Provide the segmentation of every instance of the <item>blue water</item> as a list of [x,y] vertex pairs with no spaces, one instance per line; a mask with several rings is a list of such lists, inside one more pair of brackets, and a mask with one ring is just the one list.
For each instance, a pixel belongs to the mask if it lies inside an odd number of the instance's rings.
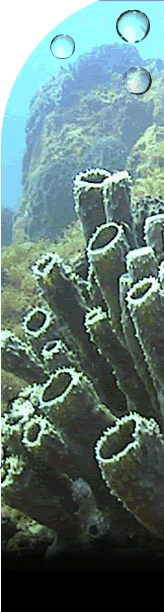
[[[6,107],[2,131],[2,207],[8,207],[14,210],[18,208],[22,194],[21,179],[21,167],[22,159],[25,149],[25,126],[29,113],[30,101],[35,91],[57,73],[61,65],[67,66],[67,63],[74,64],[80,55],[90,51],[96,46],[115,43],[125,44],[116,31],[116,22],[121,13],[130,9],[143,11],[147,16],[150,22],[150,31],[147,37],[135,46],[140,54],[141,58],[145,60],[149,58],[164,60],[164,44],[163,40],[164,14],[164,2],[111,2],[101,1],[90,5],[76,12],[51,31],[34,50],[22,67],[11,91]],[[50,50],[51,40],[62,32],[71,36],[75,42],[75,51],[72,56],[67,59],[60,60],[54,57]]]

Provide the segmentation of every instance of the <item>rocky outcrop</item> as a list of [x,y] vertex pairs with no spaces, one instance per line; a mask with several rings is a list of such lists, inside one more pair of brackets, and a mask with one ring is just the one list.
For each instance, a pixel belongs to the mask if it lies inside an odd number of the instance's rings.
[[[40,238],[53,239],[62,233],[66,226],[75,219],[72,192],[72,182],[76,174],[88,167],[99,167],[113,172],[127,167],[127,161],[132,149],[146,131],[154,122],[158,127],[163,121],[163,98],[162,98],[164,71],[157,68],[156,63],[151,60],[147,62],[141,60],[137,50],[126,45],[115,44],[95,48],[92,52],[80,57],[75,65],[70,65],[66,70],[62,65],[59,73],[34,94],[30,107],[30,115],[26,127],[26,151],[23,158],[22,173],[23,194],[21,204],[15,218],[13,239],[38,241]],[[152,86],[146,94],[138,96],[130,96],[122,86],[122,75],[134,64],[138,64],[150,70],[152,78]],[[131,165],[136,165],[136,151],[134,151],[134,162],[130,160]],[[164,186],[159,193],[163,196]],[[147,157],[144,163],[147,167]],[[142,155],[144,155],[141,142]]]
[[2,247],[11,244],[12,240],[12,236],[14,217],[14,211],[8,208],[2,208],[1,213],[1,245]]

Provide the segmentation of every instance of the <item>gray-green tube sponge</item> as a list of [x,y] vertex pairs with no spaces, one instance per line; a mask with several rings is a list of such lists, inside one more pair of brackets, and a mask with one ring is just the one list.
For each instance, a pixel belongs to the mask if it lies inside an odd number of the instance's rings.
[[[127,227],[129,234],[129,229],[132,225],[132,218],[130,208],[130,190],[132,183],[132,178],[130,174],[125,170],[121,170],[113,173],[104,183],[104,188],[103,192],[104,198],[104,204],[106,215],[106,222],[113,221],[118,223],[123,222]],[[135,246],[131,233],[131,238],[133,243],[131,247]]]
[[[152,380],[147,363],[146,362],[142,348],[136,336],[135,327],[129,311],[126,298],[128,291],[131,287],[132,282],[129,274],[122,274],[119,280],[119,294],[121,309],[121,321],[124,334],[127,346],[133,360],[135,368],[138,374],[142,380],[147,391],[149,395],[151,404],[144,407],[144,416],[152,416],[157,419],[159,412],[159,405],[158,401],[157,392]],[[138,266],[138,260],[137,263],[137,277],[139,273]],[[132,277],[133,275],[133,268],[132,270]],[[137,249],[140,251],[141,249]]]
[[[47,463],[53,467],[55,467],[57,462],[57,456],[62,458],[67,454],[66,445],[61,433],[61,432],[54,427],[52,425],[43,415],[34,415],[29,421],[25,423],[21,440],[22,444],[33,457],[38,457],[39,461],[43,461],[45,464]],[[58,458],[59,464],[60,462]]]
[[38,386],[39,394],[39,407],[47,416],[52,424],[65,431],[69,438],[76,439],[78,443],[91,448],[95,439],[95,432],[98,431],[107,424],[115,422],[115,418],[110,412],[101,402],[90,380],[81,372],[77,371],[72,367],[68,368],[64,367],[58,369],[55,373],[51,375],[45,384]]
[[35,379],[37,381],[44,382],[46,379],[46,374],[42,364],[38,357],[33,350],[32,347],[27,344],[10,331],[6,329],[2,331],[1,336],[1,350],[2,368],[7,371],[11,372],[20,377],[26,379],[24,380],[32,381]]
[[126,299],[128,306],[135,328],[137,337],[143,349],[146,361],[150,369],[152,377],[156,377],[160,385],[164,385],[164,308],[160,286],[158,280],[154,277],[150,276],[149,278],[145,278],[137,283],[128,291]]
[[23,396],[19,396],[18,398],[13,401],[11,406],[8,411],[2,415],[1,420],[1,426],[2,430],[1,435],[2,444],[13,452],[18,455],[23,453],[22,438],[23,428],[26,423],[33,417],[35,409],[31,402],[27,399],[23,398]]
[[130,250],[126,257],[126,267],[132,284],[137,282],[143,278],[151,275],[157,277],[157,264],[154,251],[151,247],[143,247],[138,249]]
[[125,255],[129,250],[129,246],[122,226],[112,222],[111,223],[105,224],[98,228],[91,238],[88,245],[87,251],[88,259],[91,265],[91,269],[93,268],[104,299],[108,308],[108,314],[111,324],[113,330],[117,335],[121,343],[125,346],[125,341],[121,325],[121,314],[118,291],[118,280],[121,274],[125,273]]
[[146,218],[144,228],[144,238],[148,246],[151,246],[154,250],[157,261],[158,262],[160,262],[162,258],[163,260],[164,250],[164,214],[157,214]]
[[161,262],[159,268],[158,274],[159,284],[160,282],[160,287],[164,294],[164,260],[162,261]]
[[118,500],[122,502],[125,508],[133,514],[137,520],[141,523],[151,532],[164,539],[164,442],[158,426],[153,419],[148,420],[142,417],[138,413],[133,413],[118,420],[115,426],[107,429],[96,443],[95,448],[95,456],[102,476],[110,490],[110,494],[116,496]]
[[[74,308],[74,303],[76,303],[76,308],[78,308],[79,313],[88,309],[90,305],[90,296],[88,292],[87,283],[70,265],[65,263],[59,255],[58,253],[50,253],[47,258],[45,255],[38,259],[32,269],[33,273],[41,287],[43,291],[43,295],[45,296],[53,311],[53,317],[54,315],[54,310],[57,315],[57,321],[60,331],[63,324],[63,310],[65,314],[65,326],[67,321],[71,324],[71,313]],[[63,306],[63,301],[64,303],[64,309]]]
[[2,469],[1,476],[1,483],[2,495],[6,500],[6,504],[7,502],[7,498],[14,493],[16,486],[19,485],[20,478],[23,473],[26,466],[27,461],[22,457],[21,456],[12,454],[13,455],[11,455],[5,459]]
[[73,193],[75,204],[75,212],[80,219],[86,244],[97,227],[111,220],[118,222],[123,221],[131,226],[132,220],[130,209],[130,187],[132,182],[132,178],[126,170],[118,171],[111,173],[106,170],[97,168],[93,168],[79,173],[74,180]]
[[52,474],[49,466],[48,479],[42,477],[43,464],[33,466],[28,457],[23,457],[13,454],[5,459],[2,470],[2,485],[1,483],[2,498],[5,504],[17,509],[26,514],[33,519],[46,526],[50,529],[54,530],[59,526],[60,520],[67,520],[70,525],[73,521],[69,513],[63,508],[59,492],[56,495],[55,486],[53,488],[53,482],[55,478],[55,470]]
[[31,268],[32,272],[36,279],[37,280],[41,277],[43,277],[45,269],[46,269],[48,264],[50,264],[53,259],[54,253],[52,252],[47,252],[47,253],[39,257],[35,263],[33,264]]
[[60,332],[64,332],[66,341],[68,334],[69,341],[70,343],[73,335],[74,339],[76,343],[76,332],[78,336],[78,345],[81,338],[82,341],[82,327],[81,320],[83,312],[85,312],[85,305],[81,306],[80,299],[82,300],[82,296],[80,296],[78,282],[80,276],[73,271],[70,265],[64,263],[61,257],[56,253],[43,257],[38,259],[32,270],[37,280],[43,291],[45,298],[55,314],[56,314]]
[[26,456],[26,450],[31,454],[33,458],[38,457],[40,460],[53,466],[56,462],[57,455],[63,457],[67,454],[66,445],[64,440],[60,431],[56,429],[44,415],[35,414],[35,409],[33,405],[29,400],[18,396],[18,398],[13,401],[10,410],[2,416],[2,440],[4,448],[6,447],[16,454]]
[[[20,396],[12,402],[10,409],[2,417],[2,433],[3,455],[6,456],[6,451],[18,455],[31,459],[31,462],[35,464],[36,460],[44,464],[53,469],[55,474],[61,478],[61,470],[64,468],[68,473],[72,473],[72,465],[75,471],[79,471],[81,463],[88,468],[88,462],[91,463],[92,455],[90,448],[85,451],[84,446],[80,446],[78,438],[75,444],[73,440],[74,436],[69,439],[65,432],[65,428],[57,428],[55,423],[52,424],[52,419],[48,419],[48,412],[42,410],[39,402],[42,386],[34,384],[25,388]],[[112,416],[111,418],[106,421],[109,425],[110,420],[113,424],[114,420]],[[104,411],[110,414],[104,406]]]
[[52,340],[46,343],[43,348],[41,352],[41,357],[43,360],[47,372],[51,373],[61,367],[66,366],[70,366],[72,365],[80,370],[80,364],[78,368],[78,361],[76,355],[71,351],[67,347],[62,340]]
[[85,332],[83,323],[84,315],[87,310],[84,304],[82,305],[79,293],[78,281],[79,277],[71,268],[71,266],[64,263],[59,255],[56,253],[40,258],[35,266],[35,276],[43,291],[44,296],[57,317],[59,331],[61,340],[67,345],[68,349],[77,355],[77,362],[87,375],[92,381],[103,402],[106,400],[105,396],[101,386],[101,381],[99,377],[100,367],[100,361],[94,348],[91,344]]
[[[95,343],[99,352],[113,365],[118,386],[125,395],[131,410],[137,410],[140,412],[142,409],[141,398],[142,396],[143,407],[143,416],[145,407],[146,405],[146,410],[152,410],[150,403],[150,398],[146,390],[142,381],[136,372],[132,358],[127,349],[120,345],[116,335],[112,330],[106,313],[99,306],[88,313],[87,312],[84,324],[87,332],[89,334],[91,342]],[[154,416],[151,413],[150,416]]]
[[112,174],[104,169],[95,168],[97,169],[90,169],[79,173],[74,180],[73,191],[75,206],[75,211],[81,222],[86,245],[97,226],[99,226],[106,222],[105,212],[103,199],[104,199],[103,193],[105,184]]
[[42,307],[38,307],[32,308],[29,312],[24,318],[22,324],[27,340],[29,340],[37,353],[40,353],[41,349],[43,348],[44,344],[50,340],[59,338],[59,332],[57,327],[57,323],[54,315],[52,311],[47,307],[46,308]]
[[[130,206],[132,214],[133,220],[133,232],[136,242],[136,246],[140,247],[141,246],[145,246],[144,224],[146,220],[146,218],[151,217],[152,221],[156,215],[164,214],[164,201],[159,197],[152,198],[151,196],[144,196],[143,198],[136,202],[131,201]],[[153,247],[153,243],[146,241],[147,245]]]

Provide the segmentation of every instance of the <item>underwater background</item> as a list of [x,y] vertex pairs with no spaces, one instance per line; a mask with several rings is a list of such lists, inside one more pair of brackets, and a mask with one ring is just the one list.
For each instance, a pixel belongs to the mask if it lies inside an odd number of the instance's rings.
[[[163,351],[164,325],[163,310],[164,204],[164,57],[143,59],[136,47],[122,41],[97,46],[66,65],[60,64],[59,71],[44,82],[33,94],[25,127],[26,141],[25,151],[20,157],[22,168],[22,192],[13,208],[2,208],[2,444],[2,548],[6,564],[12,564],[14,559],[29,564],[29,559],[43,558],[43,568],[66,569],[70,559],[79,558],[86,564],[86,554],[91,569],[121,568],[123,563],[146,564],[163,558],[164,517],[163,431],[164,407]],[[123,76],[129,68],[137,65],[151,73],[152,84],[144,94],[132,95],[123,87]],[[114,456],[121,469],[118,475],[109,455]],[[130,456],[120,455],[131,444]],[[103,460],[109,456],[109,468]]]

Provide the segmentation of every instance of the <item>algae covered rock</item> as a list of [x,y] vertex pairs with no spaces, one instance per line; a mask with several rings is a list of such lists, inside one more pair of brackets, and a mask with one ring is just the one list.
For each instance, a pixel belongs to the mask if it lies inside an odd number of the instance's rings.
[[14,211],[9,208],[2,208],[1,215],[1,244],[2,246],[9,245],[12,241],[12,234],[14,219]]
[[[34,94],[30,107],[30,114],[26,126],[26,147],[22,167],[22,180],[23,192],[21,204],[15,217],[13,237],[16,241],[21,236],[35,241],[44,237],[51,240],[60,235],[67,225],[76,219],[72,191],[72,180],[77,174],[91,167],[113,172],[122,168],[128,168],[127,161],[131,155],[129,171],[134,174],[130,167],[136,165],[137,160],[147,169],[147,158],[149,154],[149,167],[151,171],[151,153],[153,146],[153,136],[151,150],[143,149],[142,136],[150,133],[151,138],[153,129],[159,131],[160,138],[163,113],[163,70],[158,70],[155,61],[147,62],[141,59],[137,50],[126,44],[104,45],[79,58],[74,65],[68,65],[66,69],[62,66],[57,76],[52,78]],[[130,96],[123,87],[123,74],[135,63],[150,70],[153,84],[148,92],[139,96]],[[162,155],[157,150],[158,172],[162,172]],[[164,196],[163,191],[158,189],[158,193]],[[160,151],[163,143],[158,142]],[[152,177],[147,174],[147,181]],[[139,147],[132,152],[135,146]],[[162,182],[159,174],[159,181]]]

